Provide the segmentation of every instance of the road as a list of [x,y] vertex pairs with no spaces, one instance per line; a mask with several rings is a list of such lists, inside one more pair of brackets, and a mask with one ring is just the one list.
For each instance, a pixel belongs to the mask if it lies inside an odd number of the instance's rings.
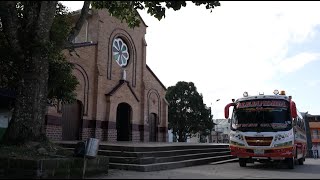
[[229,163],[223,164],[212,164],[197,166],[188,167],[176,169],[159,171],[149,172],[141,172],[110,169],[108,174],[95,177],[90,177],[94,179],[96,178],[103,179],[217,179],[215,178],[224,179],[290,179],[319,179],[320,175],[320,159],[311,159],[307,158],[304,165],[295,165],[295,169],[287,169],[285,165],[279,164],[263,164],[255,162],[254,164],[247,164],[247,167],[240,167],[238,162]]

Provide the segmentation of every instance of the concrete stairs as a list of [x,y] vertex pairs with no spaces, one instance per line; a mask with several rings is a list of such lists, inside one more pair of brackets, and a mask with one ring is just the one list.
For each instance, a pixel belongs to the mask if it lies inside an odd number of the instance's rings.
[[[100,155],[109,157],[109,168],[129,170],[140,171],[155,171],[199,165],[215,163],[216,164],[232,162],[238,161],[238,159],[230,154],[230,152],[228,144],[188,143],[153,143],[149,144],[143,143],[105,143],[100,143],[98,154]],[[73,150],[75,146],[76,142],[72,143],[60,142],[59,144],[63,146],[67,149]]]

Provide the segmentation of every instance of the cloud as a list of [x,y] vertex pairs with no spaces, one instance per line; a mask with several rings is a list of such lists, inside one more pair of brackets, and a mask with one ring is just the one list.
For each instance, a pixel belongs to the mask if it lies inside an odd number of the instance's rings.
[[[290,52],[291,57],[286,57],[291,46],[309,41],[317,35],[316,27],[320,25],[320,2],[314,1],[295,1],[288,2],[276,1],[242,2],[232,1],[222,1],[221,6],[213,9],[212,13],[203,6],[198,7],[189,2],[186,8],[182,8],[178,11],[167,10],[165,18],[160,21],[143,11],[138,11],[148,26],[146,35],[147,47],[147,64],[166,87],[174,85],[179,81],[190,81],[194,82],[199,92],[203,94],[205,103],[209,105],[213,103],[212,108],[216,118],[223,118],[223,107],[233,99],[239,98],[245,90],[253,95],[262,92],[271,95],[274,89],[289,89],[281,84],[272,81],[278,75],[288,76],[319,58],[319,53],[301,52]],[[74,7],[83,7],[81,3]],[[220,101],[214,102],[219,97]]]
[[292,57],[287,58],[280,62],[279,67],[279,71],[281,71],[285,73],[288,73],[296,71],[299,69],[300,69],[305,65],[313,61],[318,60],[320,53],[310,53],[305,52],[298,54]]
[[222,99],[213,105],[213,111],[219,118],[223,118],[223,107],[234,98],[241,97],[244,91],[254,94],[261,92],[271,95],[274,89],[285,88],[271,80],[278,75],[295,72],[309,63],[317,59],[318,53],[294,52],[292,57],[286,57],[291,45],[311,40],[316,34],[316,26],[320,24],[320,11],[316,8],[320,6],[320,2],[233,2],[221,2],[221,6],[214,9],[212,13],[201,7],[196,7],[190,3],[179,11],[167,11],[166,18],[160,21],[141,11],[141,15],[148,26],[146,38],[148,44],[147,51],[147,63],[166,86],[170,86],[181,80],[194,82],[198,89],[203,95],[206,103],[210,105],[216,99]]
[[314,87],[320,84],[320,80],[307,80],[306,84],[310,87]]
[[74,11],[81,9],[83,6],[84,1],[58,1],[61,2],[64,6],[68,7],[69,10]]

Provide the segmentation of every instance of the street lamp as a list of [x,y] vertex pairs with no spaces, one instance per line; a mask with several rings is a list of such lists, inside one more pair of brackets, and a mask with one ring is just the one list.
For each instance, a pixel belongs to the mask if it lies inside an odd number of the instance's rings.
[[[221,99],[216,99],[216,101],[215,102],[221,101],[219,100]],[[211,104],[212,106],[212,103]]]
[[[222,127],[217,127],[215,130],[217,136],[216,139],[218,144],[219,142],[219,133],[220,135],[224,133],[224,128]],[[222,140],[223,142],[223,139]]]
[[[212,129],[210,129],[209,143],[210,141],[211,143],[213,139],[212,138]],[[212,118],[212,121],[212,122],[214,126],[217,125]],[[216,102],[220,101],[220,97],[219,99],[216,99],[215,103]],[[212,103],[211,101],[211,105],[212,107]],[[212,117],[214,116],[212,113]]]

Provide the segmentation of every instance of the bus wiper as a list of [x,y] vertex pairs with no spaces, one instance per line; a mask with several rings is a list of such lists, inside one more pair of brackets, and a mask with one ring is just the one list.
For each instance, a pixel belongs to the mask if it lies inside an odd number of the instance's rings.
[[257,125],[256,132],[259,133],[261,132],[261,128],[260,123],[257,123]]
[[259,121],[260,121],[262,120],[257,120],[258,115],[259,111],[256,111],[255,116],[254,118],[257,123],[257,125],[256,132],[259,133],[261,132],[261,127]]

